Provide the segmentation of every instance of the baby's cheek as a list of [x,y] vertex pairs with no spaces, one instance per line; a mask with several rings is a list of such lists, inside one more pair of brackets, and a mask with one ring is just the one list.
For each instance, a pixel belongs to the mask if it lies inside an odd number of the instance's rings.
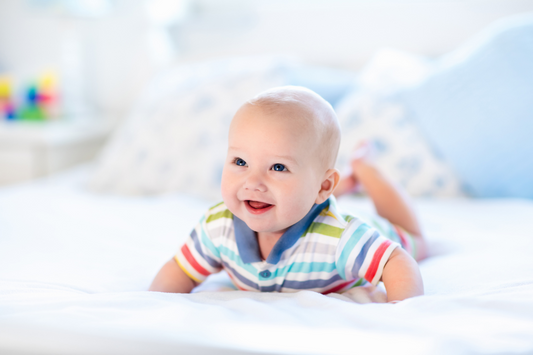
[[229,185],[225,184],[221,184],[221,193],[223,201],[227,204],[227,205],[232,203],[232,202],[236,197],[235,198],[235,194],[232,190]]
[[234,197],[235,193],[232,188],[231,179],[230,179],[226,176],[223,173],[221,184],[221,193],[223,201],[227,204],[231,203],[232,197]]
[[288,212],[292,218],[303,218],[312,207],[315,199],[312,194],[314,193],[307,187],[303,186],[298,186],[300,187],[294,188],[285,195],[287,199]]

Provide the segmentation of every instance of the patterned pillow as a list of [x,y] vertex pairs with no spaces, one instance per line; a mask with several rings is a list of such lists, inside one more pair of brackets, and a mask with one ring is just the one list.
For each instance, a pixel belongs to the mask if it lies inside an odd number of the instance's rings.
[[370,63],[361,72],[358,89],[346,97],[336,108],[343,134],[338,162],[338,166],[341,171],[347,167],[352,150],[362,140],[371,141],[376,149],[375,163],[384,173],[396,182],[404,186],[412,196],[432,196],[447,197],[463,195],[460,182],[449,166],[432,151],[416,125],[412,120],[402,101],[396,98],[396,93],[421,81],[432,71],[433,66],[431,62],[408,54],[390,50],[385,50],[378,53]]
[[283,74],[291,63],[289,59],[277,57],[262,57],[258,58],[235,58],[179,67],[164,73],[153,81],[128,119],[112,138],[101,155],[96,168],[88,183],[89,188],[99,192],[138,195],[182,191],[212,199],[220,199],[220,179],[227,146],[227,133],[231,119],[238,108],[253,95],[269,88],[285,84]]

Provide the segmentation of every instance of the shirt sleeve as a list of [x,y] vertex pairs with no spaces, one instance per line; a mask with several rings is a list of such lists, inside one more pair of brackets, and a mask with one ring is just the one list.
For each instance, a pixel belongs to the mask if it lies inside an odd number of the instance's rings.
[[222,265],[219,252],[209,236],[205,215],[192,231],[186,241],[177,252],[174,258],[183,271],[192,279],[199,283],[203,282],[210,274],[217,273],[222,269]]
[[339,274],[342,278],[348,281],[363,278],[374,285],[380,281],[383,271],[384,266],[394,249],[401,245],[388,239],[379,233],[378,230],[365,223],[359,219],[353,218],[348,224],[341,236],[336,253],[336,267]]

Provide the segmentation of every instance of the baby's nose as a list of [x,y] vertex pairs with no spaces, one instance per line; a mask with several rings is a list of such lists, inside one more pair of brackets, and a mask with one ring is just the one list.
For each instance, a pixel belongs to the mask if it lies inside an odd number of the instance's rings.
[[264,175],[259,172],[254,172],[252,171],[247,175],[244,187],[247,190],[253,191],[266,192],[267,188],[264,181]]

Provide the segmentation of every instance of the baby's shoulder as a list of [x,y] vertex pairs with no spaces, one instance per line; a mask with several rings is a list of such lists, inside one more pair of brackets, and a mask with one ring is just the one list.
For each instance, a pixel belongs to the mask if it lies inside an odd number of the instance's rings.
[[321,211],[316,216],[305,232],[303,236],[312,236],[320,239],[324,238],[328,239],[332,238],[339,239],[354,216],[342,214],[334,204],[330,204]]
[[233,221],[233,215],[224,202],[221,202],[209,208],[206,212],[204,216],[206,223],[210,223],[219,220],[229,220]]
[[327,229],[331,232],[328,234],[335,234],[335,237],[339,238],[347,232],[349,232],[354,228],[361,225],[367,225],[375,228],[377,224],[382,224],[381,218],[373,213],[363,210],[352,210],[348,213],[340,208],[339,207],[335,199],[330,199],[330,204],[322,210],[314,220],[314,224],[316,224],[324,229]]
[[387,238],[395,238],[393,233],[391,232],[393,228],[390,222],[386,219],[367,209],[357,208],[359,209],[351,209],[349,214],[339,210],[336,204],[332,204],[329,211],[324,210],[322,213],[332,214],[331,210],[335,211],[336,219],[339,225],[342,225],[342,232],[340,233],[340,237],[345,238],[351,238],[354,234],[358,235],[360,232],[370,230],[377,232]]
[[233,216],[232,212],[228,209],[224,202],[221,202],[207,209],[199,222],[199,224],[204,231],[212,238],[217,237],[228,234],[233,228]]

